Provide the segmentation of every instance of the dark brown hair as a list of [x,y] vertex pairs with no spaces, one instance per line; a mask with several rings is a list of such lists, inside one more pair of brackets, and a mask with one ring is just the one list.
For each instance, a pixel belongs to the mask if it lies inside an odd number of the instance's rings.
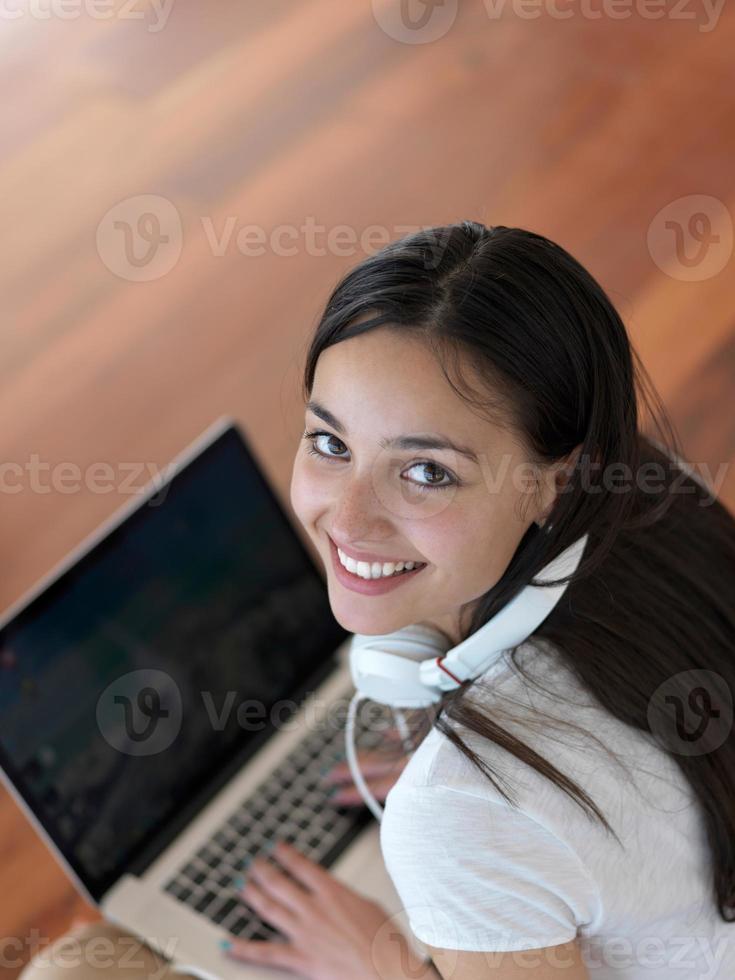
[[[411,332],[432,348],[450,385],[475,406],[510,422],[524,439],[533,461],[554,464],[579,447],[578,461],[543,530],[532,523],[499,582],[473,605],[462,639],[478,630],[562,551],[587,532],[589,538],[582,561],[558,605],[532,636],[549,642],[585,688],[613,717],[654,736],[675,760],[698,798],[712,855],[714,898],[724,921],[735,921],[735,741],[730,727],[724,740],[706,732],[696,754],[680,751],[673,724],[677,698],[683,705],[691,694],[691,671],[705,672],[710,711],[730,712],[735,681],[735,600],[735,519],[684,462],[676,433],[610,299],[594,278],[563,248],[544,237],[522,229],[465,222],[422,230],[392,243],[352,268],[332,291],[307,353],[303,390],[310,397],[318,358],[326,348],[378,327]],[[548,778],[614,834],[603,814],[584,790],[495,720],[468,696],[474,681],[446,694],[431,722],[467,756],[512,804],[493,771],[461,738],[449,720],[480,734]],[[473,391],[459,370],[462,355],[487,382],[487,390]],[[655,490],[637,475],[653,472],[660,478]],[[626,493],[609,475],[629,476]],[[664,683],[668,698],[657,695]]]

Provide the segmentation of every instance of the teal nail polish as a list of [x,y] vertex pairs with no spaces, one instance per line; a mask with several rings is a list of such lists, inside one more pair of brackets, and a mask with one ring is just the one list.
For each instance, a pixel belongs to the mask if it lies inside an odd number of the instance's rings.
[[275,839],[270,839],[263,848],[266,853],[270,853],[274,848],[277,842]]
[[247,856],[238,862],[237,866],[240,870],[245,871],[250,864],[252,860],[252,856]]
[[227,939],[220,939],[220,947],[224,950],[228,950],[232,948],[232,942]]
[[233,885],[237,890],[241,890],[244,886],[245,882],[244,876],[240,875],[234,879]]

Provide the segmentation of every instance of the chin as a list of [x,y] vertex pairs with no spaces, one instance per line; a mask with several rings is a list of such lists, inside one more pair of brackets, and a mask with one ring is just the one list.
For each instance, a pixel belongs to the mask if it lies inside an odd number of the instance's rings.
[[364,635],[380,635],[394,632],[414,622],[413,618],[408,620],[405,616],[385,614],[367,609],[348,609],[344,604],[336,605],[330,602],[333,615],[339,624],[349,632]]

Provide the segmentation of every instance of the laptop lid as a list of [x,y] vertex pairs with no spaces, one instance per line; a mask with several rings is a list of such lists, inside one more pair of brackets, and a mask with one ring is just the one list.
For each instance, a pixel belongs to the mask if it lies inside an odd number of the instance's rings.
[[335,649],[350,635],[332,617],[323,568],[316,566],[270,486],[241,429],[227,418],[216,423],[134,502],[122,509],[0,621],[0,761],[10,791],[31,810],[35,826],[95,903],[124,872],[140,874],[335,667]]

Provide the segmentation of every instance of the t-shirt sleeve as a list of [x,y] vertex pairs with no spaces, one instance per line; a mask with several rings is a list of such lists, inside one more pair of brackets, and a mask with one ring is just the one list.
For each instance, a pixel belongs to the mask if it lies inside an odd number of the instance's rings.
[[397,782],[388,795],[380,828],[381,847],[385,863],[414,935],[424,943],[444,949],[493,952],[540,948],[565,943],[577,937],[578,927],[592,921],[597,908],[598,888],[576,854],[550,830],[509,804],[497,802],[441,785],[407,785]]

